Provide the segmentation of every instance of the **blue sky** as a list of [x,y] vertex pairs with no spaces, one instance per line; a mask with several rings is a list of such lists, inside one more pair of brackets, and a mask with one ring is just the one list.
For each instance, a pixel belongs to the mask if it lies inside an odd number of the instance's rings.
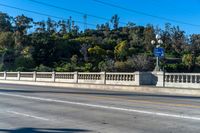
[[[102,1],[111,3],[122,6],[126,8],[131,9],[150,14],[156,16],[163,17],[180,21],[193,24],[200,25],[200,0],[100,0]],[[155,26],[163,27],[165,23],[169,22],[173,25],[180,25],[181,29],[185,30],[187,34],[191,34],[195,33],[196,34],[200,33],[200,26],[194,26],[183,24],[168,21],[130,12],[120,9],[104,5],[98,3],[93,0],[43,0],[42,2],[50,4],[69,9],[77,10],[86,14],[90,14],[110,19],[113,14],[118,14],[121,22],[133,22],[139,25],[153,24]],[[4,4],[21,8],[29,10],[52,15],[64,18],[69,18],[70,15],[76,21],[83,21],[83,16],[81,15],[50,7],[45,6],[32,2],[29,0],[1,0],[0,4]],[[43,20],[47,20],[47,17],[21,11],[1,6],[0,7],[0,11],[5,12],[12,16],[17,16],[15,15],[23,14],[28,16],[34,18],[35,21]],[[101,19],[93,18],[88,16],[87,22],[93,24],[104,23],[107,21]],[[83,24],[79,24],[80,27],[83,27]],[[37,0],[38,2],[42,0]],[[90,27],[93,28],[95,27]]]

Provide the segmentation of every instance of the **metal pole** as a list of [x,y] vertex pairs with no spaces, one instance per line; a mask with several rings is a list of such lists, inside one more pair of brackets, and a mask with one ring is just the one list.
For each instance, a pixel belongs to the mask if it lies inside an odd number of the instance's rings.
[[157,57],[157,69],[159,72],[159,57]]
[[156,66],[154,71],[160,71],[159,64],[159,57],[156,57]]

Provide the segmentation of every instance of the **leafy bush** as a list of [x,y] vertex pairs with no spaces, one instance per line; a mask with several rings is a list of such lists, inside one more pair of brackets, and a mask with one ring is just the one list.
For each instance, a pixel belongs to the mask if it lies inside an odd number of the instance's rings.
[[49,72],[53,70],[52,68],[45,66],[42,64],[34,69],[36,70],[34,71],[43,72]]
[[114,69],[114,60],[105,60],[107,61],[103,61],[99,62],[98,67],[99,70],[102,71],[113,71]]
[[90,63],[85,63],[83,70],[84,72],[88,72],[92,70],[93,65]]
[[30,57],[25,57],[21,56],[17,58],[16,57],[15,64],[17,71],[24,71],[32,69],[35,67],[35,63],[33,59]]
[[56,71],[61,72],[71,72],[75,70],[75,66],[74,65],[70,63],[65,63],[67,64],[64,64],[60,66],[55,68]]
[[128,64],[127,63],[127,62],[120,61],[116,61],[114,65],[116,71],[125,72],[130,71],[131,70],[131,66]]

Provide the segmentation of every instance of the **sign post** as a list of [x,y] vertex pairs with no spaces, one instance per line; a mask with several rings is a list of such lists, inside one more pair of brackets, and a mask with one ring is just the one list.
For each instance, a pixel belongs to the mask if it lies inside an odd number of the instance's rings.
[[159,63],[159,59],[164,57],[164,48],[159,47],[155,47],[157,48],[154,48],[154,55],[156,58],[156,66],[154,70],[155,71],[160,71]]

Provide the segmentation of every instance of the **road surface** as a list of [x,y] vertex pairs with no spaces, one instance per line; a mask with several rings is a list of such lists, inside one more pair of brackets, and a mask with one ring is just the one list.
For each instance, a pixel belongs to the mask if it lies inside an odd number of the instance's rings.
[[106,91],[66,88],[42,87],[12,85],[0,84],[0,133],[78,133],[82,132],[87,133],[200,133],[200,98],[196,97],[173,96],[163,95],[157,95],[137,93]]

